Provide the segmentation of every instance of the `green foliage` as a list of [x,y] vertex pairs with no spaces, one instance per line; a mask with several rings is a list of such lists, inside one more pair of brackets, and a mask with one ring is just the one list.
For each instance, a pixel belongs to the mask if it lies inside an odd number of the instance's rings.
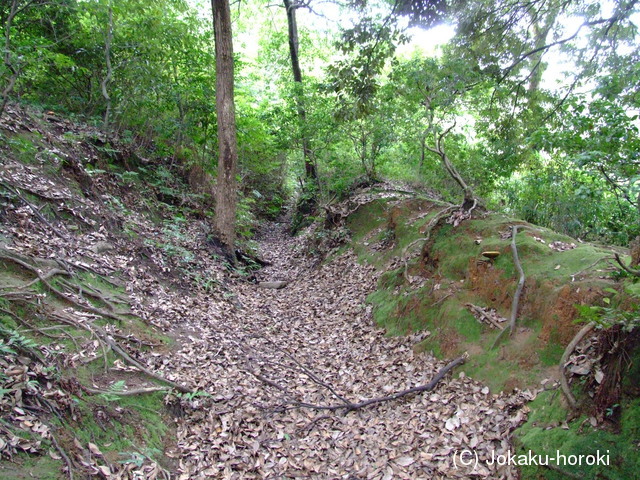
[[611,288],[604,289],[609,296],[602,299],[604,305],[576,305],[580,315],[578,320],[584,322],[593,322],[599,325],[603,328],[608,328],[617,325],[621,325],[624,331],[629,332],[640,326],[640,294],[638,296],[637,285],[627,285],[623,293]]

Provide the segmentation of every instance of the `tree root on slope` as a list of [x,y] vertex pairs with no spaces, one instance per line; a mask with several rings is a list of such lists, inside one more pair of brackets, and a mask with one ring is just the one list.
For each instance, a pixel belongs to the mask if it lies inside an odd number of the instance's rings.
[[[60,299],[84,311],[121,323],[123,319],[120,315],[91,305],[85,300],[86,304],[53,286],[49,279],[57,275],[72,276],[71,272],[53,268],[44,273],[29,262],[35,260],[5,249],[0,249],[0,260],[10,261],[33,273],[37,278],[19,287],[18,290],[22,290],[40,282],[52,293]],[[177,390],[184,393],[192,393],[191,389],[170,380],[150,370],[134,359],[102,328],[97,325],[82,323],[64,315],[52,314],[55,318],[66,324],[76,328],[86,330],[101,343],[103,351],[103,356],[106,362],[107,347],[129,364],[135,367],[148,376]],[[108,306],[112,304],[100,294],[96,292],[90,296]],[[49,266],[52,262],[36,260],[41,264]]]
[[615,253],[614,256],[616,261],[620,266],[623,270],[632,275],[638,277],[640,277],[640,270],[636,270],[631,268],[625,264],[623,262],[618,253]]
[[570,343],[567,346],[561,358],[559,366],[560,368],[560,377],[561,389],[570,407],[575,410],[577,407],[577,402],[570,389],[565,371],[565,365],[567,362],[569,357],[573,352],[578,344],[583,340],[585,336],[591,332],[595,326],[595,323],[591,322],[583,327],[574,337]]
[[[409,281],[408,276],[408,260],[407,253],[413,246],[421,242],[426,246],[429,242],[433,231],[443,218],[445,217],[455,210],[459,206],[449,206],[438,212],[429,222],[424,232],[425,236],[417,239],[408,244],[403,250],[401,256],[403,260],[404,266],[403,274],[406,281]],[[424,245],[420,251],[424,251]]]
[[490,350],[494,349],[504,334],[508,331],[510,336],[512,335],[516,325],[520,299],[522,294],[526,278],[519,257],[517,248],[516,237],[519,227],[527,228],[522,225],[514,225],[512,228],[512,237],[511,248],[515,265],[519,275],[519,279],[515,293],[513,297],[508,329],[507,327],[503,328],[491,345]]

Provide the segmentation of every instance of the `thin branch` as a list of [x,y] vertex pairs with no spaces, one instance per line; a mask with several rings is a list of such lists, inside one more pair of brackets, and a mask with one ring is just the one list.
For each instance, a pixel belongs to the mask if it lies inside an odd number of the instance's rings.
[[67,474],[70,480],[74,480],[73,469],[73,464],[66,452],[60,445],[54,435],[52,431],[50,430],[51,441],[54,447],[63,459],[67,467]]
[[609,23],[610,27],[616,22],[626,17],[626,14],[632,10],[638,0],[634,0],[628,4],[624,11],[605,19],[602,18],[588,22],[583,22],[573,34],[567,37],[539,47],[533,49],[519,56],[510,66],[506,68],[504,73],[500,80],[500,82],[504,81],[513,70],[517,66],[529,57],[537,53],[548,50],[554,47],[563,45],[575,39],[584,28]]

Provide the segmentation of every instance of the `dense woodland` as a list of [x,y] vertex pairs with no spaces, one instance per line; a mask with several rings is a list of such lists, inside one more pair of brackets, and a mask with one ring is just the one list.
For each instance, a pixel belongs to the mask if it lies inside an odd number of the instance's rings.
[[[322,204],[343,196],[352,186],[384,178],[402,180],[438,193],[448,201],[475,195],[489,208],[501,210],[579,238],[625,245],[638,234],[638,23],[637,2],[476,1],[430,2],[403,0],[392,2],[237,2],[231,9],[238,166],[238,233],[246,234],[255,215],[276,215],[291,198]],[[172,157],[172,168],[204,172],[215,179],[218,154],[214,36],[210,6],[174,0],[143,1],[5,0],[0,8],[0,19],[4,27],[3,62],[0,72],[2,103],[18,99],[100,125],[107,139],[114,135],[136,147],[148,148],[155,157]]]
[[[0,477],[153,479],[162,478],[502,479],[635,478],[640,467],[640,63],[640,8],[637,0],[211,0],[0,0],[0,376]],[[612,450],[612,465],[582,465],[576,470],[544,465],[522,467],[486,463],[493,454],[591,454]],[[455,464],[460,448],[472,449],[481,465]]]

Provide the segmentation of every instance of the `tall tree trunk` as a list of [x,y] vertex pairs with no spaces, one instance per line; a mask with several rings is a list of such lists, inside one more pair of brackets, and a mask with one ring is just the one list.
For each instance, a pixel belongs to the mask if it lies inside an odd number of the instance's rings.
[[106,135],[108,133],[110,124],[111,100],[108,90],[108,86],[111,81],[113,73],[111,61],[111,48],[113,37],[113,10],[111,4],[108,5],[108,21],[107,30],[105,36],[105,47],[104,51],[105,55],[106,74],[101,83],[101,89],[105,102],[106,106],[103,121],[103,130]]
[[304,97],[302,75],[299,60],[299,44],[296,15],[297,6],[289,0],[283,0],[287,15],[289,47],[294,80],[295,84],[295,92],[301,136],[305,168],[306,179],[317,180],[317,171],[311,155],[307,130],[306,111],[304,107]]
[[12,0],[11,7],[7,18],[5,22],[5,40],[3,62],[9,73],[6,86],[2,91],[2,100],[0,104],[0,116],[2,116],[14,87],[19,75],[19,70],[12,62],[10,49],[11,47],[11,28],[12,22],[18,11],[18,0]]
[[234,248],[235,238],[236,194],[237,144],[234,99],[234,72],[232,35],[229,0],[212,0],[212,8],[214,20],[215,53],[216,59],[216,106],[219,153],[217,175],[216,202],[216,229],[230,262],[235,263],[235,253]]

